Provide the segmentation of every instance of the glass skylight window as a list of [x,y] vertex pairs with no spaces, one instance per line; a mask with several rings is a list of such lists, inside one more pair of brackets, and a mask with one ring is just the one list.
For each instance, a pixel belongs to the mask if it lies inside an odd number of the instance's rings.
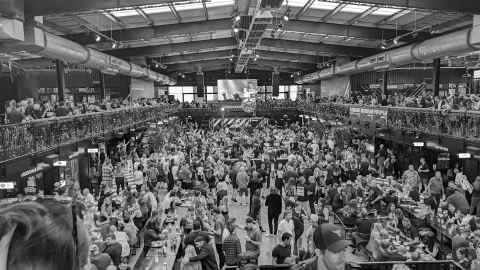
[[283,3],[284,6],[288,4],[288,6],[295,7],[301,7],[305,6],[308,1],[309,0],[284,0]]
[[362,13],[369,9],[370,8],[369,6],[357,5],[352,4],[348,4],[340,11],[344,12],[357,13]]
[[137,11],[134,9],[124,9],[126,10],[122,10],[110,11],[111,14],[116,17],[126,17],[139,15]]
[[170,12],[170,8],[167,6],[158,6],[160,7],[143,8],[141,9],[147,14],[154,14],[161,13]]
[[315,1],[311,6],[311,8],[316,9],[328,10],[332,10],[336,8],[339,4],[339,3],[332,2],[320,1]]
[[175,4],[174,6],[177,11],[188,10],[199,9],[203,8],[203,4],[201,3],[189,3],[187,4]]
[[206,2],[206,6],[209,7],[215,7],[226,6],[233,5],[234,3],[234,1],[232,0],[212,0],[208,2]]
[[394,8],[380,8],[373,12],[372,11],[372,15],[387,16],[393,15],[401,10]]

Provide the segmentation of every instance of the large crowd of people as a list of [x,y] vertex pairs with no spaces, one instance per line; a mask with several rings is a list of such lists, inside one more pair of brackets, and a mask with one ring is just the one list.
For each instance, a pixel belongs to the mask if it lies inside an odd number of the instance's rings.
[[124,99],[126,100],[117,99],[105,100],[93,102],[88,102],[86,99],[82,102],[76,103],[72,101],[42,101],[31,98],[18,101],[14,100],[10,100],[6,106],[5,115],[3,122],[6,124],[11,124],[24,122],[28,122],[34,120],[58,117],[73,116],[90,113],[110,111],[116,109],[131,107],[151,106],[165,103],[169,103],[167,98],[163,97],[156,99],[148,99],[144,98],[138,99]]
[[351,97],[333,96],[323,98],[317,101],[320,102],[330,102],[348,104],[370,105],[375,106],[409,107],[414,108],[429,108],[437,110],[469,110],[476,111],[480,110],[480,97],[474,94],[468,95],[451,94],[447,96],[434,96],[432,91],[423,90],[420,95],[416,96],[413,95],[409,96],[399,93],[386,94],[352,95]]
[[[218,270],[227,267],[256,267],[267,248],[273,265],[314,265],[312,269],[343,270],[346,264],[372,260],[376,261],[429,260],[451,258],[466,268],[479,266],[478,250],[480,230],[480,177],[471,183],[457,166],[449,177],[424,160],[403,169],[397,154],[383,144],[373,153],[368,150],[368,139],[347,127],[307,127],[294,123],[282,127],[271,124],[256,127],[204,129],[193,123],[178,123],[152,128],[145,136],[144,145],[133,139],[110,150],[102,161],[100,185],[81,188],[75,183],[58,188],[56,196],[52,198],[37,198],[8,204],[0,209],[0,238],[1,251],[9,269],[22,269],[34,266],[38,269],[97,269],[143,269],[146,263],[157,263],[170,254],[174,254],[172,269]],[[247,216],[236,216],[238,209],[248,209]],[[272,246],[265,246],[265,238],[271,238]]]

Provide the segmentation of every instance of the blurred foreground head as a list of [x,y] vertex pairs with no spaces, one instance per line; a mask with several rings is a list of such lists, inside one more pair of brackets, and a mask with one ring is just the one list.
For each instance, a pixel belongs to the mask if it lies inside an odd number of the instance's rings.
[[[81,219],[73,214],[71,203],[47,199],[30,202],[19,202],[2,206],[0,210],[0,270],[64,270],[68,269],[77,270],[83,269],[88,260],[88,243],[86,231]],[[76,227],[72,226],[76,220]]]

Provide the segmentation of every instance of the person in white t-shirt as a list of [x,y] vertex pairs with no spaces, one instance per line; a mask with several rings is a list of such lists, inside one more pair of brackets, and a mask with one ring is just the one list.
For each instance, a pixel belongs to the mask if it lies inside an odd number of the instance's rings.
[[140,166],[138,166],[136,171],[134,173],[134,183],[136,186],[138,190],[140,186],[144,184],[144,178],[143,173]]

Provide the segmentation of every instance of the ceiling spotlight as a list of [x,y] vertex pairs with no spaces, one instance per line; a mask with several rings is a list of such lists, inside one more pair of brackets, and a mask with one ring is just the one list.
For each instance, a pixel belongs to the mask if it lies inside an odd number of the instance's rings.
[[240,32],[239,31],[239,28],[236,27],[232,30],[236,33]]
[[399,39],[398,38],[394,38],[393,40],[393,44],[397,45],[399,43]]
[[237,15],[235,18],[235,22],[241,21],[239,20],[241,19],[240,15]]
[[386,45],[385,44],[381,44],[380,48],[384,50],[387,49]]
[[115,42],[113,42],[111,48],[112,46],[112,50],[113,49],[117,48],[118,44]]
[[293,78],[294,76],[294,74],[291,74],[290,77]]
[[286,13],[283,17],[284,22],[285,21],[289,21],[289,17]]
[[155,68],[159,68],[159,64],[157,62],[155,65]]
[[95,37],[95,41],[98,42],[102,41],[101,40],[101,36],[100,35],[96,35]]

